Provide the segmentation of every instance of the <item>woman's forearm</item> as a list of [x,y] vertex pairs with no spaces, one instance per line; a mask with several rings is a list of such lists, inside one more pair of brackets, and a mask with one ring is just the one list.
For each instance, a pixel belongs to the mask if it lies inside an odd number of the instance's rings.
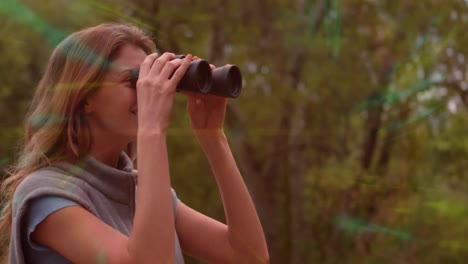
[[198,134],[198,139],[208,159],[220,191],[224,207],[229,232],[229,240],[234,251],[236,260],[243,260],[243,263],[268,263],[268,251],[263,229],[252,200],[232,154],[227,140],[223,132],[220,131],[215,133]]
[[139,133],[137,143],[138,167],[138,182],[136,206],[133,229],[129,239],[129,251],[132,258],[136,260],[136,263],[152,263],[156,260],[160,263],[175,263],[175,231],[173,211],[172,207],[171,189],[168,158],[166,142],[166,135],[159,133]]

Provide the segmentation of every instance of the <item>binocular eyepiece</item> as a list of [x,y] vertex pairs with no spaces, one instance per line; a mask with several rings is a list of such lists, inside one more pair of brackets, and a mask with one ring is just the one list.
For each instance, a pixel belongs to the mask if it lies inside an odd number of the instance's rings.
[[[176,88],[177,91],[187,91],[205,94],[211,94],[224,97],[235,98],[240,95],[242,87],[242,76],[239,68],[235,65],[231,65],[229,64],[219,68],[212,70],[209,64],[206,60],[193,60]],[[136,83],[139,75],[139,69],[135,69],[131,71],[131,77],[132,87],[136,87]],[[186,55],[177,55],[176,58],[183,59]]]

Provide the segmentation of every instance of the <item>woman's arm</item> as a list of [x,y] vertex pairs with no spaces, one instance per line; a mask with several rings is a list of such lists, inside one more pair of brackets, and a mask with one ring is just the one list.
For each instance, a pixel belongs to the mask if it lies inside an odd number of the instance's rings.
[[189,54],[185,60],[174,60],[175,54],[164,53],[159,59],[154,60],[150,54],[140,66],[140,75],[137,83],[138,115],[137,153],[138,157],[138,182],[137,199],[133,230],[130,236],[128,248],[132,259],[137,263],[155,263],[170,264],[175,263],[175,229],[172,200],[169,166],[166,141],[166,135],[170,120],[177,83],[179,82],[190,64],[191,58]]
[[269,258],[267,246],[262,227],[254,205],[232,154],[227,140],[222,130],[198,132],[197,137],[210,164],[222,197],[228,228],[228,238],[233,250],[234,258],[234,263],[269,263]]
[[175,263],[175,233],[170,178],[165,134],[153,133],[146,132],[138,136],[137,150],[139,158],[138,161],[138,182],[137,199],[133,230],[129,240],[129,251],[136,263],[149,263],[147,259],[159,260],[159,263]]
[[[221,194],[228,226],[227,231],[223,232],[223,226],[183,207],[179,211],[190,219],[195,219],[204,223],[205,232],[223,243],[219,245],[227,256],[221,256],[214,254],[208,254],[196,244],[207,245],[203,242],[185,238],[191,233],[196,232],[186,224],[178,224],[183,232],[183,242],[193,253],[221,259],[231,259],[231,263],[269,263],[269,258],[267,246],[263,230],[254,205],[232,154],[223,129],[227,103],[227,98],[209,94],[184,93],[188,98],[187,108],[190,116],[191,126],[208,159]],[[230,244],[230,248],[226,248],[226,244]],[[216,67],[211,65],[212,70]]]

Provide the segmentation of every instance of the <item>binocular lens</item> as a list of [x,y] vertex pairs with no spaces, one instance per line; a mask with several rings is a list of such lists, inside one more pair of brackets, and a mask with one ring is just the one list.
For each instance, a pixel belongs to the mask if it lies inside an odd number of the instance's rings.
[[235,98],[239,96],[241,91],[242,85],[242,78],[240,70],[236,65],[227,65],[222,67],[214,69],[212,73],[213,79],[210,93],[220,96],[227,97]]

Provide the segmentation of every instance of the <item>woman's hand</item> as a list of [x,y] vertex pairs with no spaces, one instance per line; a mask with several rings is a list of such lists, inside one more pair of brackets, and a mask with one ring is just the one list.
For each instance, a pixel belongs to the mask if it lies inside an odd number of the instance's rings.
[[[213,95],[188,92],[183,92],[188,98],[187,108],[190,116],[191,126],[197,136],[218,134],[219,133],[224,134],[223,128],[227,102],[227,98]],[[198,57],[194,56],[193,59],[198,61]],[[214,65],[210,65],[212,69],[216,69]]]
[[137,85],[138,117],[138,131],[145,133],[166,133],[170,122],[170,116],[172,111],[177,85],[186,72],[193,57],[189,54],[183,59],[175,59],[174,53],[165,53],[159,57],[156,53],[147,56],[141,65]]

